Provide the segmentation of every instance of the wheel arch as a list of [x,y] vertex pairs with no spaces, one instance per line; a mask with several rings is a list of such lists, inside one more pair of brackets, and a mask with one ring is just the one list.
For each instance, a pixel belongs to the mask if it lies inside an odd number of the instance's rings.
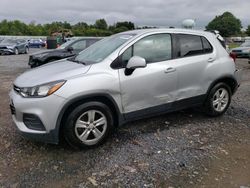
[[230,88],[231,89],[231,93],[234,94],[238,86],[237,80],[231,75],[225,75],[227,76],[223,76],[217,79],[211,83],[207,91],[207,94],[206,94],[208,97],[209,93],[214,86],[219,83],[223,83],[227,84]]
[[122,115],[114,99],[108,94],[99,93],[97,94],[93,94],[84,96],[80,96],[73,99],[69,101],[65,104],[61,110],[57,119],[56,126],[57,137],[59,141],[62,137],[62,129],[63,125],[65,122],[68,114],[76,107],[84,103],[89,102],[99,102],[103,103],[109,107],[112,112],[114,116],[115,126],[116,127],[121,124],[124,120]]

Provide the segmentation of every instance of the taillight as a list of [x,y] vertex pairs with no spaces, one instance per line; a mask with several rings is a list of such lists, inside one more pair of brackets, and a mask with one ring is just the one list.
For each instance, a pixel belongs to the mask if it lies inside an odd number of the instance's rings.
[[235,63],[236,61],[236,54],[232,52],[229,54],[230,56],[234,61]]

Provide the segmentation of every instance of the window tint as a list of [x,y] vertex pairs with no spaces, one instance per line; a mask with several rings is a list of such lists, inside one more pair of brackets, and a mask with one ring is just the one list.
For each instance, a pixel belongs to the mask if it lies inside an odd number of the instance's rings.
[[202,42],[200,36],[191,35],[181,34],[176,35],[178,36],[180,47],[178,54],[178,57],[184,57],[196,55],[202,54],[203,52]]
[[202,40],[204,53],[210,53],[214,50],[213,49],[211,45],[205,37],[202,37]]
[[172,58],[172,51],[171,38],[170,34],[157,34],[149,36],[148,36],[142,39],[137,42],[131,47],[126,50],[123,54],[121,58],[123,63],[126,64],[131,57],[134,56],[139,56],[143,58],[145,58],[147,63],[158,62],[168,60]]
[[72,45],[73,49],[78,50],[82,50],[86,48],[86,40],[82,40],[78,42],[77,42]]

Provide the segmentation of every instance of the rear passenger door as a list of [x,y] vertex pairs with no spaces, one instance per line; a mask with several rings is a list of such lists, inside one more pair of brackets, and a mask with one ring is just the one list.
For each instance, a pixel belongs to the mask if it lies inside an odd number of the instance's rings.
[[187,99],[190,98],[205,94],[206,92],[206,87],[204,87],[208,81],[210,75],[208,75],[207,70],[214,62],[216,58],[215,54],[212,46],[205,37],[196,35],[180,34],[176,34],[174,38],[175,38],[175,59],[176,67],[178,74],[178,85],[177,100]]

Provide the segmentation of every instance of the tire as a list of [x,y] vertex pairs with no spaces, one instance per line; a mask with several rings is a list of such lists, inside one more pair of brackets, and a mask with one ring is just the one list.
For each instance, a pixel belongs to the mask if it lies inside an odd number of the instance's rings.
[[114,129],[114,121],[112,113],[108,106],[102,103],[98,102],[88,102],[78,106],[74,109],[71,112],[67,117],[66,122],[63,126],[63,135],[67,143],[74,148],[90,148],[95,147],[105,142],[110,134]]
[[15,47],[14,52],[15,55],[19,55],[19,52],[17,48],[16,49]]
[[227,84],[223,83],[219,83],[215,85],[210,91],[204,105],[205,113],[210,116],[213,117],[215,117],[223,115],[227,110],[231,102],[232,93],[230,88]]
[[28,54],[29,52],[29,48],[27,47],[25,47],[25,54]]

